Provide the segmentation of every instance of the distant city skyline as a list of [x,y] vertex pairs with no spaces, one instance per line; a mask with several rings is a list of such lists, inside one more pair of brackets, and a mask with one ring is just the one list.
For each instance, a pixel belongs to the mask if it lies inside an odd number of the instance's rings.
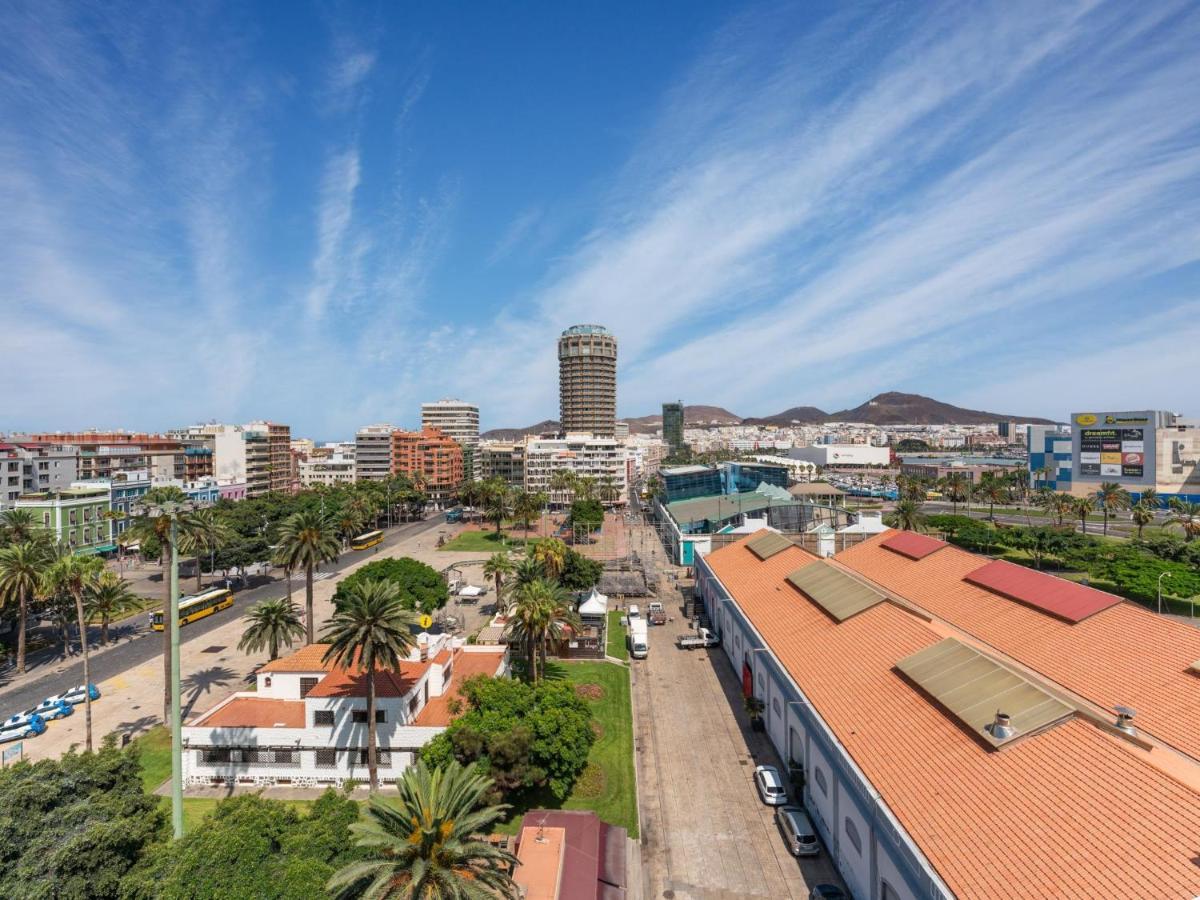
[[479,405],[482,429],[525,426],[558,415],[557,336],[569,324],[600,322],[620,340],[618,417],[651,415],[677,396],[756,417],[806,403],[834,411],[896,389],[967,407],[1059,419],[1078,408],[1168,408],[1195,415],[1193,348],[1200,340],[1200,12],[1188,2],[912,4],[763,3],[497,7],[289,6],[286,18],[264,5],[10,3],[0,13],[0,357],[6,364],[0,431],[92,428],[160,431],[201,421],[276,420],[321,440],[345,439],[372,421],[418,427],[421,403],[456,396]]

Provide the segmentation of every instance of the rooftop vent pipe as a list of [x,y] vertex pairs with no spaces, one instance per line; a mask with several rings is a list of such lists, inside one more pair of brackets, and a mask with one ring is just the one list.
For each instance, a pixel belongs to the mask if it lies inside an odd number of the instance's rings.
[[997,710],[994,721],[987,729],[992,736],[998,740],[1004,740],[1010,738],[1015,734],[1015,730],[1011,725],[1011,719],[1009,714]]
[[1135,709],[1124,706],[1116,706],[1117,718],[1115,724],[1116,728],[1128,734],[1136,734],[1136,729],[1132,723],[1132,721],[1137,714]]

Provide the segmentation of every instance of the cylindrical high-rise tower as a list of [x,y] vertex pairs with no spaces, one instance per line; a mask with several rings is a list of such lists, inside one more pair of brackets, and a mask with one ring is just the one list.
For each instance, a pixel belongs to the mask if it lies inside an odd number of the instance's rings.
[[589,432],[598,436],[613,437],[615,429],[616,394],[617,340],[607,329],[598,325],[585,324],[572,326],[563,332],[558,343],[560,370],[560,421],[564,432]]

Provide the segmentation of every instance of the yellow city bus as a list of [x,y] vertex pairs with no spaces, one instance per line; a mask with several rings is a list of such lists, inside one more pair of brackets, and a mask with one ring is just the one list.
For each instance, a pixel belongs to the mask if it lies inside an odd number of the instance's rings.
[[[226,588],[214,588],[201,593],[181,598],[179,604],[179,622],[182,626],[234,605],[234,596],[232,591]],[[155,611],[151,616],[151,628],[160,631],[164,630],[164,611]]]
[[384,532],[381,530],[374,530],[355,537],[352,541],[351,546],[353,550],[364,550],[376,546],[382,542],[384,538]]

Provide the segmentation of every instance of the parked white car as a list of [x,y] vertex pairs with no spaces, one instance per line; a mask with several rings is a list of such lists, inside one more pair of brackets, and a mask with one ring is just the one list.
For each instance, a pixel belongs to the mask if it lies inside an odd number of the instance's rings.
[[[81,684],[61,693],[48,698],[42,703],[50,703],[61,700],[70,705],[74,705],[84,702],[85,686]],[[97,700],[101,697],[101,693],[94,683],[87,686],[87,691],[93,701]]]
[[756,767],[754,774],[755,785],[763,802],[770,806],[781,806],[786,805],[788,801],[787,792],[777,769],[772,766],[761,765]]
[[46,730],[46,724],[40,716],[34,715],[22,724],[14,726],[0,725],[0,743],[12,741],[39,735]]
[[67,701],[48,698],[35,707],[26,711],[26,715],[38,715],[47,721],[68,716],[74,712],[74,707]]

